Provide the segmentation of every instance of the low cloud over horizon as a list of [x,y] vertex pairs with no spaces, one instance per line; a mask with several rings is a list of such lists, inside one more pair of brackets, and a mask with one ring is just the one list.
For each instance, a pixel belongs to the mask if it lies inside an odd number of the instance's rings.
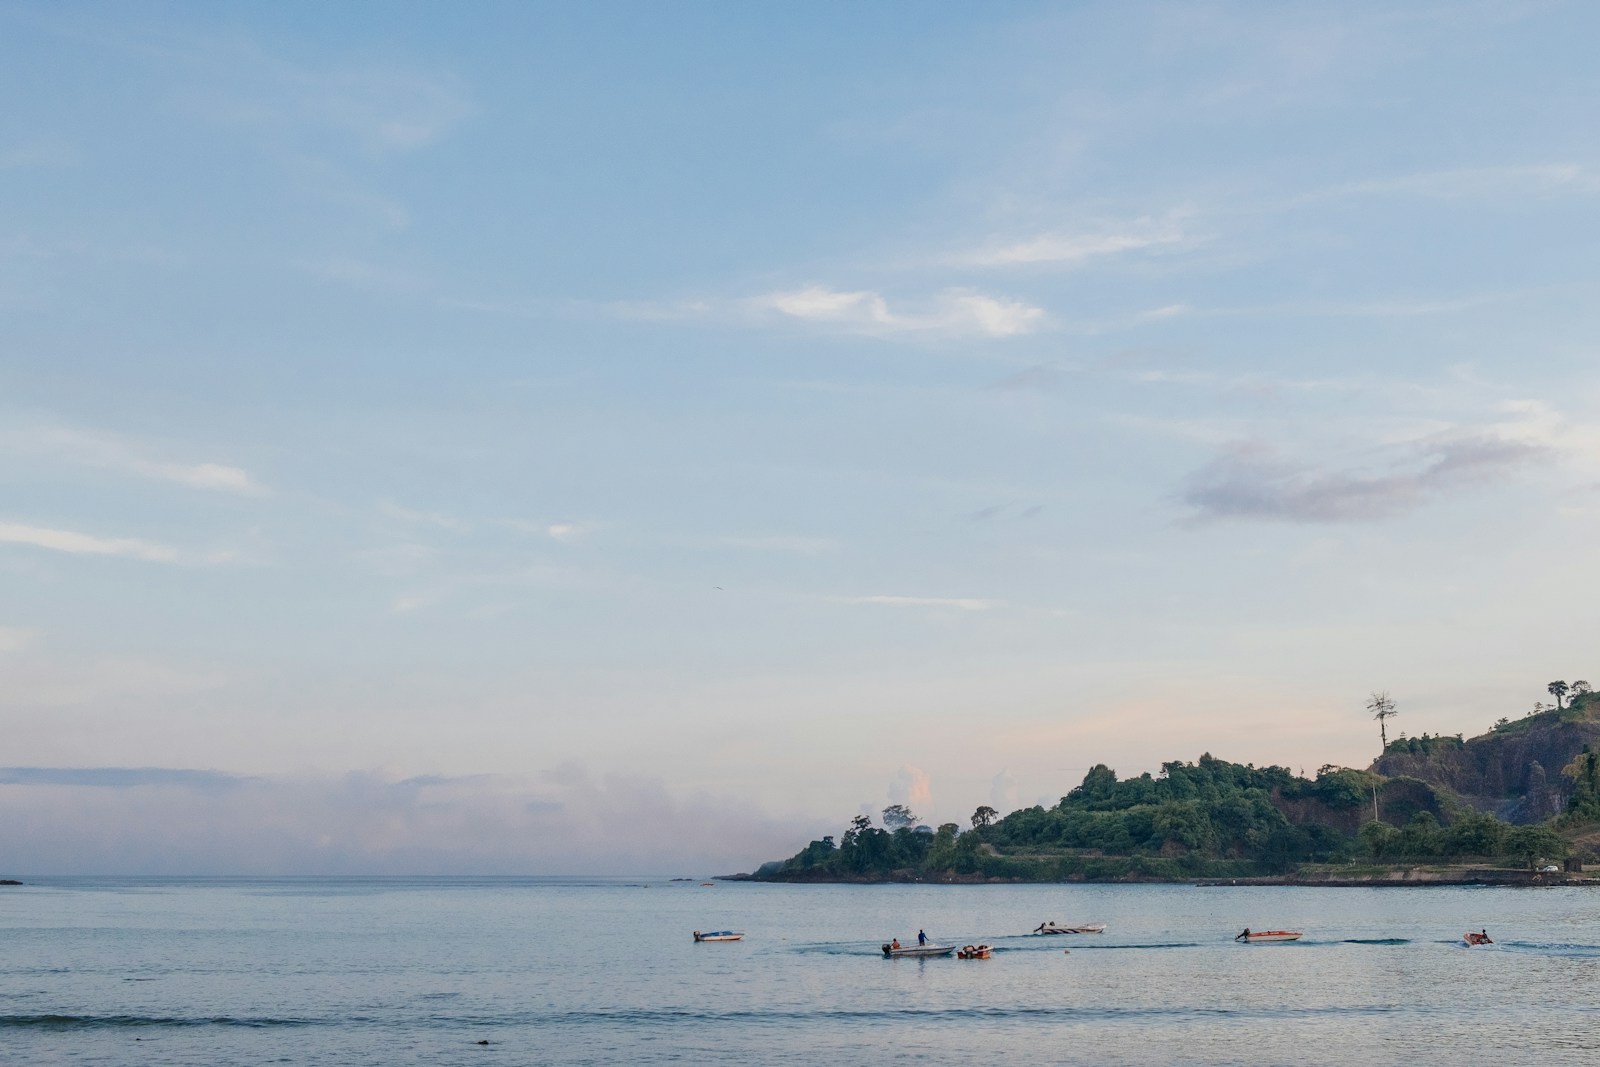
[[275,875],[523,874],[528,875],[709,875],[752,870],[762,862],[789,855],[804,842],[805,824],[766,816],[748,804],[702,794],[679,796],[659,779],[614,774],[597,776],[573,764],[535,776],[486,775],[401,777],[373,770],[330,774],[248,776],[183,768],[0,768],[0,854],[8,868],[0,874]]

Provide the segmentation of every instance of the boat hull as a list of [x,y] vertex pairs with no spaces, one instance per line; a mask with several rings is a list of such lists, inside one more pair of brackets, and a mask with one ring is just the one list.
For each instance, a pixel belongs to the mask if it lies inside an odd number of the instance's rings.
[[1097,934],[1104,933],[1106,929],[1106,923],[1093,923],[1073,926],[1057,926],[1046,924],[1037,929],[1036,933],[1047,935],[1089,934]]
[[740,932],[725,931],[706,933],[696,931],[693,936],[695,942],[733,942],[742,940],[744,934]]
[[886,945],[882,949],[884,957],[892,959],[901,958],[930,958],[948,956],[955,951],[956,946],[952,945],[946,946],[928,945],[920,946],[907,946],[896,949]]
[[1243,936],[1235,939],[1248,943],[1267,943],[1290,942],[1298,940],[1304,935],[1300,932],[1282,931],[1267,931]]

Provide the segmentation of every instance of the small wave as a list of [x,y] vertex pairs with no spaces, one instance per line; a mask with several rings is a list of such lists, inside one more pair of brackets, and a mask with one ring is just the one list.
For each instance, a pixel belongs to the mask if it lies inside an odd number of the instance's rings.
[[[526,1024],[549,1026],[637,1024],[654,1025],[732,1025],[806,1023],[848,1023],[911,1020],[928,1025],[960,1025],[976,1021],[1018,1019],[1049,1019],[1091,1021],[1233,1018],[1237,1019],[1343,1017],[1428,1013],[1430,1009],[1387,1004],[1310,1007],[1209,1008],[1195,1007],[1112,1007],[1090,1008],[1066,1005],[970,1007],[932,1010],[916,1008],[866,1010],[824,1010],[820,1011],[742,1010],[731,1011],[624,1009],[612,1011],[573,1011],[526,1018]],[[497,1020],[450,1020],[458,1026],[513,1021],[502,1018]]]
[[1193,948],[1203,947],[1202,943],[1192,942],[1149,943],[1128,944],[1079,943],[1074,942],[1071,946],[1072,951],[1097,951],[1120,950]]
[[208,1017],[180,1017],[113,1015],[96,1016],[51,1014],[0,1015],[0,1028],[89,1029],[108,1029],[158,1027],[232,1027],[247,1028],[298,1027],[317,1025],[316,1021],[306,1019],[256,1018],[224,1016]]

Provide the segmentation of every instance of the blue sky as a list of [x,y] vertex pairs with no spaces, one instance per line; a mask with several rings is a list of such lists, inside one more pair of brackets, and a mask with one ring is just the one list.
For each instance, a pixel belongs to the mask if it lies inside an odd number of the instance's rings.
[[598,871],[672,862],[744,867],[895,800],[936,821],[1059,797],[1096,761],[1132,774],[1202,753],[1295,767],[1367,763],[1376,752],[1365,694],[1390,689],[1405,729],[1471,733],[1531,707],[1548,679],[1600,673],[1592,661],[1600,506],[1600,276],[1600,77],[1588,55],[1600,15],[1579,3],[1391,4],[593,5],[0,5],[0,718],[6,727],[0,844],[29,870],[190,869]]

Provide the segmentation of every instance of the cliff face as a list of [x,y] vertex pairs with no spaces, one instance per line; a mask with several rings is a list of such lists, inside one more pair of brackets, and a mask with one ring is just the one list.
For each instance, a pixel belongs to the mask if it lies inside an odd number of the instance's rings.
[[[1442,824],[1452,822],[1446,801],[1438,795],[1437,786],[1413,777],[1394,777],[1376,784],[1376,804],[1379,817],[1394,826],[1404,826],[1417,812],[1428,811]],[[1318,799],[1303,797],[1290,799],[1275,791],[1270,801],[1294,825],[1327,825],[1353,837],[1373,816],[1374,802],[1365,796],[1354,806],[1334,807]]]
[[1562,811],[1569,797],[1571,785],[1561,772],[1588,746],[1600,752],[1600,693],[1578,698],[1573,707],[1529,716],[1460,743],[1451,738],[1435,738],[1429,743],[1415,744],[1418,751],[1405,751],[1397,741],[1370,769],[1388,777],[1407,776],[1450,791],[1476,808],[1520,825],[1536,822]]

